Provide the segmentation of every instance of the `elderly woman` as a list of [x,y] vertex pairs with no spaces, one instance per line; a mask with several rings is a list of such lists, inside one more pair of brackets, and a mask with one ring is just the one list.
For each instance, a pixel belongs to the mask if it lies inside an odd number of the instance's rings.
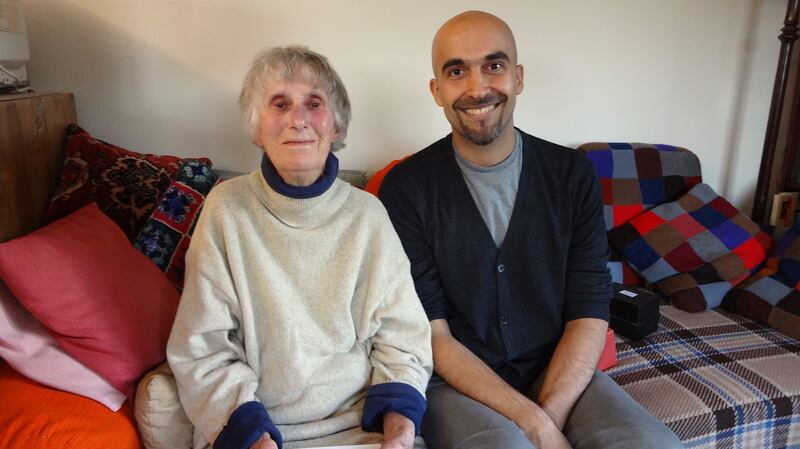
[[380,201],[336,178],[339,163],[333,152],[344,146],[350,114],[349,99],[340,79],[324,57],[303,47],[269,49],[256,57],[244,81],[240,104],[254,143],[264,150],[261,169],[218,185],[208,197],[187,255],[185,287],[167,351],[182,403],[195,428],[195,447],[238,448],[308,447],[382,442],[381,449],[412,448],[425,407],[424,391],[432,369],[429,324],[416,295],[406,255]]

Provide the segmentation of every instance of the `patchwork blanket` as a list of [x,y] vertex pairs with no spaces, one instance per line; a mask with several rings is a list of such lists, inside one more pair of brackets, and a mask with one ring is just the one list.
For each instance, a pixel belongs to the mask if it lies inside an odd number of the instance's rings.
[[773,249],[765,267],[746,280],[726,295],[722,305],[726,309],[765,325],[772,327],[796,339],[800,339],[800,268],[800,221],[783,236]]
[[772,243],[772,238],[707,185],[700,183],[675,201],[664,203],[641,214],[608,232],[609,244],[622,254],[627,262],[662,294],[668,296],[674,305],[684,310],[694,312],[719,306],[727,292],[750,275],[763,261]]
[[[643,143],[623,143],[591,142],[581,145],[578,149],[583,152],[595,167],[601,187],[604,217],[607,231],[626,222],[642,212],[662,203],[675,200],[692,187],[702,181],[699,159],[688,149],[667,145],[655,145]],[[634,271],[623,259],[621,255],[612,249],[608,265],[614,282],[630,285],[641,284],[640,280]]]

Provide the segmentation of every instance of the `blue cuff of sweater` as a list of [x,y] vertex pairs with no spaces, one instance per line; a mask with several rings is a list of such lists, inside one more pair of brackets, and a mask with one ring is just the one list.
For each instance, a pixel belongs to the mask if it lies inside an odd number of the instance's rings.
[[416,436],[420,434],[422,417],[426,409],[426,402],[421,393],[409,385],[397,382],[391,382],[374,385],[368,389],[361,421],[361,428],[367,432],[383,432],[383,416],[389,412],[397,412],[408,418],[415,424]]
[[270,418],[263,404],[256,401],[250,401],[239,406],[231,415],[227,423],[214,442],[213,449],[247,449],[252,445],[265,433],[269,433],[271,437],[277,444],[278,448],[282,448],[282,436]]

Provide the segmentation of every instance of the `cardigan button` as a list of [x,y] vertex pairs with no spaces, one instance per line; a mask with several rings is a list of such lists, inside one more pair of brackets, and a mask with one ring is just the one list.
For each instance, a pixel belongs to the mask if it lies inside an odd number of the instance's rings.
[[497,266],[497,271],[501,273],[502,273],[506,270],[506,266],[502,263]]
[[507,325],[508,324],[508,320],[507,317],[503,316],[501,318],[501,322],[503,325]]

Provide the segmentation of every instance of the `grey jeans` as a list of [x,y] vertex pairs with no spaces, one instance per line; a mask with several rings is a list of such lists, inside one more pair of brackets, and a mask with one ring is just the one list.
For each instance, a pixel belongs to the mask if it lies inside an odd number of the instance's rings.
[[[685,447],[669,429],[635,401],[620,387],[604,373],[596,371],[587,388],[577,402],[563,429],[565,435],[574,449],[677,449]],[[427,392],[428,408],[423,421],[422,434],[430,449],[533,449],[533,445],[515,423],[486,406],[456,391],[436,375],[429,385]],[[538,387],[541,383],[541,377],[534,388],[534,394],[538,394]]]

